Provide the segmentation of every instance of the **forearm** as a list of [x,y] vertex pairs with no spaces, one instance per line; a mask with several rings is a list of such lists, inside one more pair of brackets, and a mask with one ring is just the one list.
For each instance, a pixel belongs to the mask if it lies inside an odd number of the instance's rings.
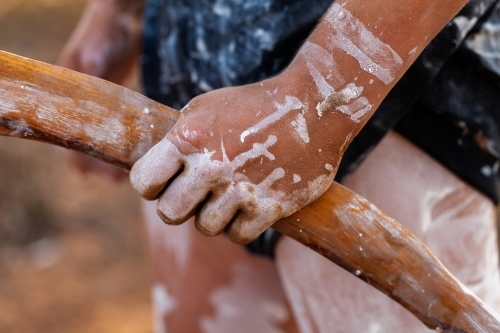
[[352,0],[335,2],[300,50],[294,61],[282,76],[301,90],[296,92],[311,105],[305,117],[312,131],[324,136],[323,141],[329,143],[333,140],[334,146],[341,147],[341,151],[337,152],[340,156],[352,139],[359,131],[395,84],[434,36],[455,16],[467,1],[461,0],[451,0],[439,2],[426,0],[395,1],[379,0],[371,1]]

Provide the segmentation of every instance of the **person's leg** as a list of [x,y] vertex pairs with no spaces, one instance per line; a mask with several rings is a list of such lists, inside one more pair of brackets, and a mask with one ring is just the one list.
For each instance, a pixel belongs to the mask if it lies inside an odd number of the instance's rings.
[[[360,168],[346,179],[344,185],[365,197],[404,225],[425,243],[454,275],[496,310],[500,310],[500,292],[497,239],[495,223],[495,206],[490,200],[463,182],[404,138],[391,132],[366,160]],[[400,306],[384,295],[309,249],[284,236],[277,246],[277,267],[301,333],[318,332],[354,332],[428,332],[427,328]]]
[[228,238],[222,235],[214,238],[206,238],[196,231],[192,220],[178,226],[166,226],[156,214],[155,202],[145,202],[144,210],[151,247],[155,282],[152,291],[156,333],[170,332],[191,333],[197,332],[212,333],[280,333],[297,332],[294,322],[275,267],[271,260],[251,255],[242,246],[231,243]]

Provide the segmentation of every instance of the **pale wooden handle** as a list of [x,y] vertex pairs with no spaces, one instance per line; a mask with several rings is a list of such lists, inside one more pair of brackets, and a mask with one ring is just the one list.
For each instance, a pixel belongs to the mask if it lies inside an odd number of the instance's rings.
[[[418,239],[398,223],[381,212],[369,202],[335,182],[322,197],[295,214],[276,223],[273,228],[311,248],[352,273],[360,271],[358,277],[366,281],[405,307],[430,328],[439,328],[448,332],[500,332],[500,323],[495,313],[476,297],[463,290],[460,284]],[[134,162],[163,137],[176,122],[178,113],[137,93],[105,81],[64,69],[0,52],[0,134],[42,141],[76,150],[125,168],[130,168]]]

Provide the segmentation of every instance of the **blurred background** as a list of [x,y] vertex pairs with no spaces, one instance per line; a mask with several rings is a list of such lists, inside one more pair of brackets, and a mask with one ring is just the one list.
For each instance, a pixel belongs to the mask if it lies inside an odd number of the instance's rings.
[[[0,136],[0,333],[61,332],[152,332],[152,316],[149,298],[151,278],[145,229],[140,215],[139,200],[127,182],[117,183],[91,174],[83,175],[68,165],[52,147],[39,143]],[[87,0],[0,0],[0,50],[51,63],[55,63],[62,48],[77,23]]]

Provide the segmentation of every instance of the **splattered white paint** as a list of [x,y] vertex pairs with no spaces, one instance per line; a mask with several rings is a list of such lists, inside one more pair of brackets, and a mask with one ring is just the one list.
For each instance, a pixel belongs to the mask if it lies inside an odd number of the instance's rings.
[[362,69],[376,77],[388,86],[395,79],[396,75],[403,63],[401,58],[389,45],[384,43],[370,32],[360,20],[355,17],[341,5],[334,3],[330,8],[325,17],[334,29],[334,32],[330,38],[329,48],[334,49],[340,49],[356,59]]
[[293,177],[293,183],[297,183],[301,181],[301,179],[300,175],[294,174]]
[[296,97],[290,96],[285,96],[285,102],[283,105],[276,102],[274,104],[277,111],[265,118],[255,125],[242,132],[240,136],[241,142],[244,142],[246,137],[259,131],[267,127],[281,119],[290,112],[294,110],[300,110],[303,106],[302,102]]

